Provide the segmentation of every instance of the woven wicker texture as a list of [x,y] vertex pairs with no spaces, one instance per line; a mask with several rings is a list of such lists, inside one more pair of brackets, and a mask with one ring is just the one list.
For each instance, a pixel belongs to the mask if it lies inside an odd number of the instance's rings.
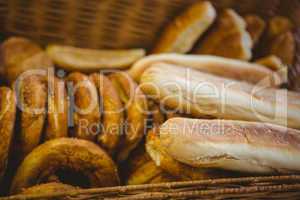
[[[41,44],[60,43],[82,47],[97,48],[125,48],[138,47],[151,48],[164,26],[175,16],[187,6],[197,0],[73,0],[0,0],[0,31],[4,36],[17,35],[28,37]],[[192,199],[300,199],[300,176],[280,176],[278,177],[260,177],[212,180],[189,182],[134,186],[80,190],[57,194],[49,194],[45,196],[14,196],[0,199],[51,199],[62,196],[73,200],[86,199]],[[296,25],[300,26],[300,0],[211,0],[217,8],[231,7],[243,14],[248,13],[256,13],[266,18],[275,15],[285,15],[292,19]],[[290,78],[295,88],[300,88],[299,76],[300,72],[300,46],[298,44],[295,68],[291,69]],[[300,45],[300,27],[295,34]]]
[[179,182],[160,184],[154,184],[105,188],[94,189],[76,190],[67,192],[43,195],[33,195],[27,196],[21,195],[4,198],[0,198],[0,200],[35,199],[47,199],[63,197],[67,197],[67,199],[81,200],[94,199],[121,200],[136,200],[141,199],[145,200],[172,199],[267,199],[299,199],[300,184],[298,184],[300,180],[300,176],[271,176],[269,177],[229,178],[225,179],[206,180],[189,182]]

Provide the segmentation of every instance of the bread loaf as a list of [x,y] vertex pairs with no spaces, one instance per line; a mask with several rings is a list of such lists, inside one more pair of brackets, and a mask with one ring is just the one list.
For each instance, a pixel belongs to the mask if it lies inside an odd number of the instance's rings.
[[139,81],[141,76],[144,71],[152,65],[156,63],[161,62],[183,66],[187,68],[192,68],[204,72],[237,80],[244,81],[255,84],[265,79],[270,79],[270,85],[272,86],[280,85],[283,81],[279,76],[279,75],[266,68],[262,65],[247,62],[238,60],[213,56],[190,55],[170,54],[162,54],[158,55],[154,55],[146,57],[142,59],[135,63],[129,71],[129,74],[137,81]]
[[245,172],[270,174],[271,173],[287,173],[300,171],[300,161],[298,158],[300,155],[300,131],[275,125],[255,122],[234,121],[226,120],[203,120],[183,118],[174,118],[169,120],[160,127],[160,140],[162,147],[170,156],[179,161],[194,167],[209,168],[217,168]]
[[218,118],[251,121],[259,121],[272,123],[287,126],[294,128],[300,128],[300,96],[298,93],[290,92],[284,89],[275,89],[266,87],[263,85],[254,85],[230,79],[227,79],[190,69],[168,64],[158,63],[149,68],[142,76],[140,86],[145,93],[171,109],[178,110],[198,118],[206,115],[210,115]]

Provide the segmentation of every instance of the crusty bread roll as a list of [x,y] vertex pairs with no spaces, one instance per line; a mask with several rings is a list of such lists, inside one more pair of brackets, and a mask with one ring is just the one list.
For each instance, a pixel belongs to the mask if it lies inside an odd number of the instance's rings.
[[285,83],[289,82],[288,81],[288,67],[282,62],[280,58],[274,55],[270,55],[259,59],[254,62],[261,65],[262,65],[274,71],[276,71],[283,81]]
[[269,39],[271,39],[282,34],[291,30],[294,28],[293,22],[288,18],[283,16],[274,16],[269,20],[268,27],[267,35]]
[[290,92],[284,89],[279,89],[267,88],[264,84],[258,85],[253,85],[246,83],[223,78],[194,70],[168,64],[161,63],[157,63],[142,74],[140,86],[146,95],[150,95],[165,106],[176,110],[180,110],[185,113],[190,114],[195,117],[203,117],[203,115],[210,115],[218,118],[251,121],[261,121],[287,126],[294,128],[300,128],[300,96],[298,93]]
[[1,44],[0,49],[0,73],[9,83],[13,83],[21,73],[31,69],[46,69],[54,66],[51,60],[42,50],[37,44],[32,41],[25,38],[19,37],[11,37],[6,40]]
[[226,9],[219,15],[216,24],[213,28],[199,45],[194,52],[197,54],[215,55],[229,58],[233,58],[243,60],[249,60],[252,58],[252,54],[251,50],[253,46],[253,43],[249,33],[246,30],[246,24],[243,18],[232,9]]
[[179,16],[174,19],[174,21],[169,24],[163,32],[152,52],[153,53],[173,52],[180,53],[186,53],[191,50],[193,46],[200,37],[210,26],[213,23],[216,16],[216,12],[214,8],[211,3],[207,1],[203,2],[204,1],[200,1],[190,7],[183,13]]
[[142,74],[145,70],[155,63],[161,62],[173,64],[196,69],[200,71],[210,73],[216,75],[247,82],[255,84],[264,79],[270,78],[272,86],[279,85],[283,82],[278,75],[270,70],[261,65],[238,60],[213,56],[190,55],[170,54],[162,54],[156,55],[148,56],[142,59],[135,63],[129,71],[129,74],[137,81],[139,81]]
[[145,55],[145,50],[141,49],[116,50],[108,50],[100,49],[102,50],[90,49],[86,49],[68,46],[56,45],[49,45],[46,49],[47,54],[53,61],[57,65],[61,68],[68,71],[74,71],[74,70],[82,72],[89,72],[98,71],[101,69],[123,69],[129,66],[137,60],[141,58]]
[[286,67],[282,62],[280,58],[274,55],[270,55],[265,57],[264,57],[256,60],[255,63],[260,64],[274,71],[277,71],[281,69],[282,68]]
[[292,66],[294,62],[296,47],[295,39],[292,32],[290,31],[287,32],[282,34],[281,34],[274,39],[272,41],[268,50],[268,53],[271,54],[278,56],[283,62],[284,63],[290,66]]
[[280,126],[262,123],[224,120],[203,120],[183,118],[174,118],[169,120],[160,127],[160,141],[162,146],[168,154],[177,160],[184,163],[195,167],[208,168],[218,168],[243,172],[260,173],[287,173],[300,171],[300,159],[298,159],[300,155],[300,131]]
[[259,41],[261,37],[264,32],[266,25],[265,21],[260,17],[256,15],[249,14],[244,17],[244,19],[246,23],[246,29],[249,33],[253,42],[253,46],[255,46]]
[[218,171],[214,170],[209,170],[197,168],[180,162],[169,155],[168,155],[163,147],[160,142],[159,133],[158,129],[155,128],[148,132],[145,146],[148,153],[156,165],[158,167],[166,172],[179,180],[186,181],[196,180],[200,180],[214,178],[219,178],[224,177],[230,175],[221,170]]

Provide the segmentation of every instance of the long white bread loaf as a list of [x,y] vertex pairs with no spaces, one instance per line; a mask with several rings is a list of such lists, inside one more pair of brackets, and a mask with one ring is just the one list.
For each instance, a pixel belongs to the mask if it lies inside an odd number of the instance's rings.
[[192,68],[196,69],[200,71],[209,73],[220,76],[237,80],[244,81],[255,84],[263,80],[270,79],[270,86],[280,85],[283,81],[278,74],[267,68],[261,65],[244,61],[214,56],[204,55],[192,55],[170,54],[161,54],[159,55],[152,55],[141,59],[135,63],[129,71],[129,73],[135,80],[139,82],[142,74],[145,70],[155,63],[161,62],[178,65],[185,67]]
[[172,118],[163,124],[160,128],[160,142],[164,150],[172,157],[176,160],[194,167],[209,168],[219,168],[221,169],[255,173],[288,173],[300,171],[300,131],[283,127],[276,125],[254,122],[235,121],[225,120],[205,120],[182,118]]
[[161,63],[157,63],[144,72],[141,78],[140,86],[145,94],[149,95],[169,108],[189,114],[195,117],[202,117],[206,114],[217,118],[250,121],[261,121],[286,126],[293,128],[300,128],[300,95],[294,92],[290,92],[284,89],[275,89],[266,87],[263,85],[254,85],[239,81],[223,78],[191,69],[188,69],[174,65]]

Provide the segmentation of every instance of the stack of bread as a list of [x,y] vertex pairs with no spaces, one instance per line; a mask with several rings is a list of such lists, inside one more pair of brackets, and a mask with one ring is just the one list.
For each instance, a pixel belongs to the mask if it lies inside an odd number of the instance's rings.
[[175,18],[162,32],[153,49],[145,57],[146,51],[142,49],[112,50],[85,49],[59,45],[49,45],[44,49],[29,39],[18,37],[10,37],[1,44],[0,74],[6,85],[0,86],[0,178],[1,184],[8,186],[10,194],[44,194],[68,190],[74,190],[79,187],[86,188],[179,181],[266,174],[299,173],[300,167],[300,94],[284,88],[288,80],[287,72],[295,63],[295,39],[293,34],[294,24],[285,17],[277,16],[266,21],[260,17],[252,14],[241,16],[232,9],[216,10],[210,2],[200,0]]

